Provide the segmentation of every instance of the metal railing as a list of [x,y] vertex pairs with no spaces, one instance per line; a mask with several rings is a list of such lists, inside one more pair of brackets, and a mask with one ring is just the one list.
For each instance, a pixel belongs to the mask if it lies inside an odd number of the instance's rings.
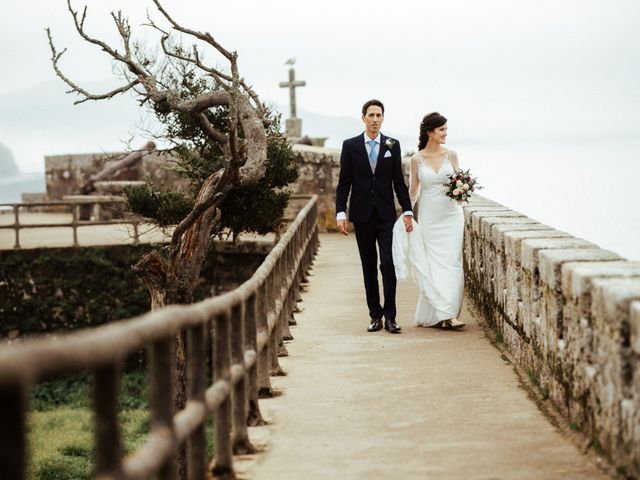
[[[289,321],[299,299],[300,285],[305,279],[318,247],[317,196],[312,196],[252,277],[233,291],[188,306],[172,306],[131,319],[84,331],[62,335],[54,341],[45,338],[28,340],[19,345],[0,347],[0,479],[25,479],[27,404],[31,388],[40,381],[65,374],[90,371],[94,378],[93,403],[95,423],[95,477],[116,479],[173,478],[177,448],[186,442],[189,479],[206,479],[208,474],[221,475],[233,472],[233,452],[248,444],[247,421],[259,412],[258,399],[261,391],[271,391],[270,375],[280,372],[278,355],[285,352],[283,340],[289,336]],[[123,458],[117,407],[121,370],[124,359],[143,348],[147,348],[150,389],[151,427],[145,443],[128,457]],[[173,373],[172,342],[179,331],[187,332],[188,401],[184,409],[174,414],[172,389]],[[205,423],[210,413],[214,415],[214,461],[210,473],[207,468]],[[212,331],[213,383],[206,388],[206,330]]]
[[[135,218],[121,218],[109,220],[99,220],[99,208],[105,205],[127,204],[125,198],[117,197],[94,199],[88,198],[85,200],[69,200],[48,202],[10,203],[0,204],[0,208],[4,207],[8,207],[12,210],[14,217],[14,223],[6,225],[0,225],[0,229],[13,229],[15,233],[14,249],[21,249],[20,238],[20,229],[38,228],[71,227],[73,232],[73,247],[79,247],[77,231],[78,227],[87,226],[110,225],[132,225],[134,244],[139,244],[139,235],[138,228],[141,222]],[[72,223],[21,223],[20,218],[21,209],[28,209],[33,207],[68,208],[72,216]],[[80,209],[83,207],[93,207],[96,218],[92,220],[81,220]]]

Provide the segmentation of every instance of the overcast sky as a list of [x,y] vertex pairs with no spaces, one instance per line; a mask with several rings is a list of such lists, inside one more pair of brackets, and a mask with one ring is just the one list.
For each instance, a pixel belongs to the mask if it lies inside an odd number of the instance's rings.
[[[295,56],[298,77],[308,84],[297,91],[300,108],[329,115],[358,117],[362,101],[375,96],[386,102],[386,130],[414,136],[421,116],[436,109],[448,117],[451,137],[501,141],[541,138],[640,138],[640,2],[636,0],[546,0],[519,2],[509,0],[385,1],[355,2],[328,0],[322,2],[181,0],[164,3],[174,18],[184,25],[211,32],[225,47],[239,51],[241,73],[266,100],[286,106],[288,93],[277,84],[288,76],[284,61]],[[75,31],[64,0],[31,0],[20,2],[4,2],[0,19],[0,94],[6,96],[54,79],[44,27],[51,26],[58,48],[69,47],[61,67],[79,83],[112,78],[109,59],[96,48],[83,44]],[[151,1],[92,0],[73,3],[78,8],[89,5],[86,28],[92,35],[117,43],[117,35],[108,11],[122,9],[131,19],[135,37],[144,38],[150,32],[143,24],[146,8],[156,19],[160,18]],[[26,115],[39,115],[35,109]]]

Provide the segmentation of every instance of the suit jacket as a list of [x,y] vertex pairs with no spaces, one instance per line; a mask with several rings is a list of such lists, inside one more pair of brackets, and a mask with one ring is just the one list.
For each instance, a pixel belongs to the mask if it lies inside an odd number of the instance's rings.
[[[385,222],[394,222],[397,218],[393,194],[394,190],[403,211],[411,211],[411,204],[407,187],[405,183],[402,170],[400,145],[397,140],[390,150],[384,144],[389,137],[382,135],[375,172],[372,171],[364,141],[363,134],[343,141],[340,163],[340,172],[336,195],[336,212],[346,212],[347,199],[351,190],[349,213],[349,220],[354,223],[369,222],[375,208],[380,219]],[[385,158],[386,151],[391,151],[391,156]]]

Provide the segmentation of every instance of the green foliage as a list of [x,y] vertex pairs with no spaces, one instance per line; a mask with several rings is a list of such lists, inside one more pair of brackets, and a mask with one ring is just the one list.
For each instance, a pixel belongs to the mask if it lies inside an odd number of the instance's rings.
[[[16,333],[20,336],[39,333],[50,333],[91,327],[139,315],[148,311],[150,303],[148,292],[131,268],[141,256],[153,247],[149,245],[47,249],[11,250],[0,251],[0,340]],[[208,252],[201,270],[201,279],[194,293],[194,302],[209,297],[215,292],[245,282],[265,258],[266,250],[260,250],[252,254],[217,253],[213,245]],[[134,367],[144,362],[144,354],[128,358],[127,367]]]
[[31,394],[30,409],[37,411],[47,411],[64,405],[76,408],[89,408],[91,403],[90,396],[90,377],[87,373],[86,374],[71,375],[36,385]]
[[236,235],[245,232],[253,232],[263,234],[279,229],[289,197],[289,193],[281,189],[297,179],[298,173],[293,160],[293,152],[289,142],[274,131],[269,138],[267,153],[269,158],[269,162],[264,177],[255,184],[233,190],[225,199],[221,207],[223,225],[228,228]]
[[149,183],[143,186],[133,186],[125,187],[124,192],[127,199],[127,206],[129,210],[145,218],[151,219],[161,227],[165,228],[178,223],[187,216],[193,207],[193,201],[187,198],[182,192],[176,191],[167,191],[165,192],[154,189],[153,185]]
[[[190,179],[190,188],[187,194],[176,192],[159,192],[151,185],[124,190],[130,210],[164,227],[177,224],[188,214],[205,180],[213,173],[223,168],[227,157],[222,146],[205,135],[197,120],[184,113],[171,111],[163,104],[153,104],[153,111],[162,126],[162,136],[174,146],[171,150],[175,163],[174,171]],[[217,235],[228,229],[234,236],[246,231],[263,234],[279,230],[289,196],[283,188],[297,179],[298,175],[291,146],[287,139],[280,132],[280,116],[271,112],[266,114],[271,122],[266,128],[268,165],[264,178],[255,184],[243,187],[238,186],[229,193],[221,205],[222,223],[218,231],[211,233]],[[163,82],[178,93],[181,98],[187,99],[215,90],[210,78],[203,76],[191,65],[177,65],[163,73]],[[229,107],[222,106],[202,112],[217,130],[225,133],[229,131]],[[238,136],[243,137],[241,130]]]
[[136,247],[131,246],[54,249],[40,249],[0,252],[0,329],[0,339],[15,330],[21,334],[44,333],[56,331],[65,331],[99,325],[114,320],[139,315],[149,310],[149,299],[147,291],[129,268],[142,253],[150,249],[149,245]]
[[[88,373],[83,373],[59,378],[36,385],[31,394],[30,409],[37,411],[48,411],[63,406],[75,408],[90,408],[91,402],[92,377]],[[148,409],[147,375],[141,368],[124,374],[122,378],[118,406],[119,410],[140,409]]]

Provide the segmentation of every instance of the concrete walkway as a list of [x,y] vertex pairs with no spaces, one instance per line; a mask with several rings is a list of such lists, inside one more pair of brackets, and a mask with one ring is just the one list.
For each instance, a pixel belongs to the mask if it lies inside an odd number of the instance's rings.
[[383,331],[372,334],[365,332],[368,322],[359,261],[354,236],[321,235],[321,247],[312,273],[309,290],[303,296],[303,313],[297,315],[298,326],[292,329],[295,340],[288,344],[289,357],[280,359],[287,376],[272,379],[274,385],[283,395],[261,402],[263,413],[272,425],[251,429],[252,440],[265,448],[265,453],[238,461],[237,468],[240,478],[267,479],[590,479],[610,478],[600,471],[591,457],[583,455],[565,435],[556,429],[528,396],[513,368],[488,341],[467,308],[461,318],[469,324],[463,331],[453,332],[411,326],[417,291],[413,284],[400,284],[398,292],[398,321],[404,329],[401,335],[392,335]]

